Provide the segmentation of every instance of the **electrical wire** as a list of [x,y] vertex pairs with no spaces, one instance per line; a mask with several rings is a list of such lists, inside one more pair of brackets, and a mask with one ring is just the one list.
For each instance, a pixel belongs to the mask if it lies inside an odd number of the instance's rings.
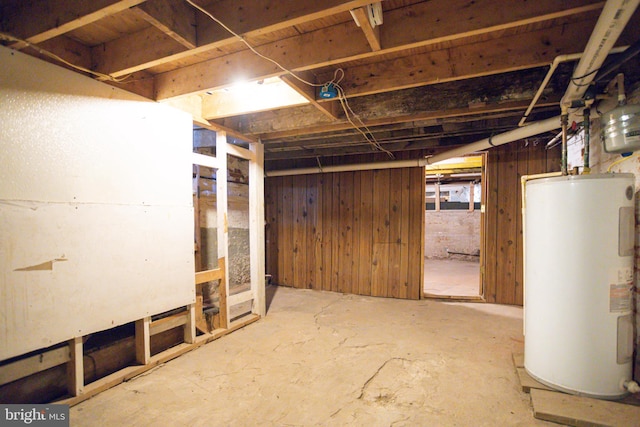
[[640,153],[636,153],[636,154],[630,156],[624,157],[615,161],[608,167],[607,172],[608,173],[610,173],[612,170],[614,166],[618,165],[623,162],[624,162],[633,158],[638,158],[638,157],[640,154]]
[[[348,121],[372,146],[386,154],[393,159],[395,156],[389,151],[383,148],[375,138],[372,133],[360,118],[351,108],[348,103],[344,89],[338,84],[344,79],[345,75],[344,71],[341,67],[335,70],[333,79],[327,82],[319,84],[310,82],[301,77],[275,60],[259,52],[242,36],[234,31],[208,11],[191,0],[184,0],[189,4],[207,16],[243,43],[251,51],[256,55],[270,62],[302,83],[312,87],[326,87],[333,85],[337,90],[338,94],[338,98]],[[360,123],[360,127],[353,121],[352,116]],[[340,78],[337,77],[341,73]]]
[[119,78],[114,77],[110,75],[94,71],[89,69],[72,63],[51,52],[48,51],[34,44],[6,33],[0,31],[0,40],[21,43],[35,50],[39,53],[77,70],[96,76],[99,80],[106,81],[110,81],[120,83],[122,83],[131,76],[127,75]]

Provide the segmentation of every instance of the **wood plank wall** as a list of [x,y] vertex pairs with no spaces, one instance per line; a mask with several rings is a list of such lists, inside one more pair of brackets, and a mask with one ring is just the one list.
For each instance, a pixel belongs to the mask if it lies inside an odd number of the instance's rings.
[[265,183],[266,233],[266,273],[271,274],[273,283],[285,286],[356,294],[419,300],[423,282],[423,261],[424,169],[416,167],[400,169],[331,173],[267,178]]
[[544,143],[518,141],[488,150],[485,173],[486,187],[486,205],[485,209],[486,231],[484,242],[484,269],[483,286],[485,299],[490,302],[519,305],[523,305],[523,259],[521,202],[522,198],[521,183],[521,176],[560,171],[561,154],[559,146],[547,151]]

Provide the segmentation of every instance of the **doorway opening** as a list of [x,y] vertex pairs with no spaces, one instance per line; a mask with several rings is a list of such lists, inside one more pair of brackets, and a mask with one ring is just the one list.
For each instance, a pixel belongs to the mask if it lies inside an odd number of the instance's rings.
[[424,296],[428,298],[437,298],[471,300],[482,300],[481,257],[482,202],[484,195],[482,190],[484,158],[480,156],[454,158],[425,167],[425,193],[424,290]]

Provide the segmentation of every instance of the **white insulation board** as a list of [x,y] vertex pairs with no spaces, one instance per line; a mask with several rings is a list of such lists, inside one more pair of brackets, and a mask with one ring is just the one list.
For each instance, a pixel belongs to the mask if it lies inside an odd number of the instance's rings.
[[194,302],[193,225],[191,167],[192,121],[189,115],[20,53],[0,47],[0,219],[0,361],[76,337],[106,329]]

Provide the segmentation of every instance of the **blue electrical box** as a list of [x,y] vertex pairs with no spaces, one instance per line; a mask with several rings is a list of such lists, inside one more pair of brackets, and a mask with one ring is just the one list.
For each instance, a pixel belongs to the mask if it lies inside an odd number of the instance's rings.
[[338,93],[336,88],[333,83],[328,83],[321,87],[320,93],[320,97],[325,99],[329,99],[337,97]]

